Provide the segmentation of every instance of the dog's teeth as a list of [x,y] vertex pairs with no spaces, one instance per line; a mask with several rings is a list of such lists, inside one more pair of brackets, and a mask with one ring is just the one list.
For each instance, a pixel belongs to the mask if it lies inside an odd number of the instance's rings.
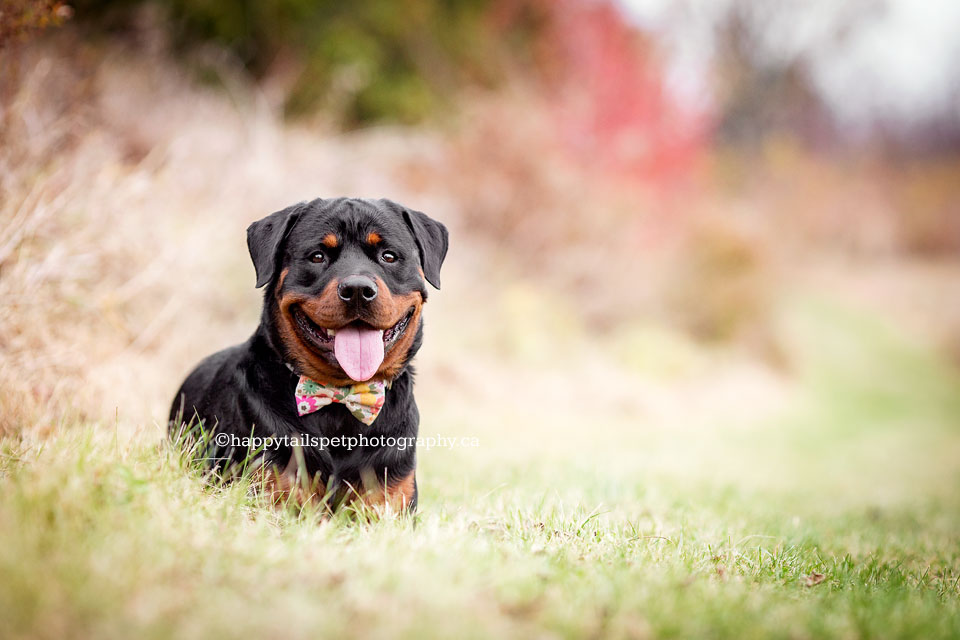
[[334,337],[336,334],[336,330],[332,329],[327,329],[326,332],[327,333],[329,337]]

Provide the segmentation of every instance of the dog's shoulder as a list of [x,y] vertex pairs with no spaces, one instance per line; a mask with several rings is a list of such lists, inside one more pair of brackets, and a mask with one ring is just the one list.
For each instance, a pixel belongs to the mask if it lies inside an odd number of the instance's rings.
[[[203,359],[188,375],[177,392],[171,411],[170,419],[172,423],[178,420],[189,421],[198,408],[210,406],[213,399],[223,391],[230,390],[240,382],[238,375],[248,367],[251,360],[251,351],[249,341],[219,351]],[[200,418],[207,417],[200,414]]]

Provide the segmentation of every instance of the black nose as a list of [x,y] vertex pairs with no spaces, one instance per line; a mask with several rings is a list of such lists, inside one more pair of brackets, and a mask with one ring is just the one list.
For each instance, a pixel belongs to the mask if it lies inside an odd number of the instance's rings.
[[375,299],[378,294],[378,289],[376,284],[371,278],[360,275],[352,275],[343,279],[338,286],[338,295],[343,301],[352,302],[362,299],[364,301],[369,302]]

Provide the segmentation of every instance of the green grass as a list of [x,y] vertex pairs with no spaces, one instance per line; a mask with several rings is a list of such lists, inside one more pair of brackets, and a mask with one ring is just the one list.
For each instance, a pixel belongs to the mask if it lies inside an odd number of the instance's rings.
[[[553,433],[558,445],[532,449],[505,415],[466,416],[459,404],[426,401],[423,432],[480,433],[480,448],[433,451],[421,454],[422,506],[417,517],[367,521],[341,516],[322,524],[313,515],[274,510],[259,503],[243,482],[211,488],[151,429],[116,436],[113,426],[79,425],[39,442],[7,440],[0,447],[0,635],[39,637],[235,637],[442,636],[783,637],[960,637],[960,431],[956,374],[930,351],[865,317],[824,307],[798,314],[788,328],[803,386],[782,414],[750,424],[717,423],[713,429],[661,430],[638,428],[628,417],[586,427],[595,437],[574,447],[560,446],[583,431],[588,412],[538,427],[537,437]],[[822,583],[806,586],[811,574],[824,574]]]

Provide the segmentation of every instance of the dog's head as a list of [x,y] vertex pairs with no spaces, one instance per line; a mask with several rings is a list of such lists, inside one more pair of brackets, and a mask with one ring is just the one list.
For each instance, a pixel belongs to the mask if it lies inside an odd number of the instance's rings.
[[253,223],[247,230],[248,246],[256,271],[257,287],[267,286],[265,320],[274,324],[287,358],[297,365],[299,371],[317,380],[342,385],[374,379],[391,379],[399,373],[413,354],[421,321],[421,308],[427,297],[426,281],[439,289],[439,272],[448,247],[448,234],[445,226],[423,214],[390,201],[341,198],[300,203]]

